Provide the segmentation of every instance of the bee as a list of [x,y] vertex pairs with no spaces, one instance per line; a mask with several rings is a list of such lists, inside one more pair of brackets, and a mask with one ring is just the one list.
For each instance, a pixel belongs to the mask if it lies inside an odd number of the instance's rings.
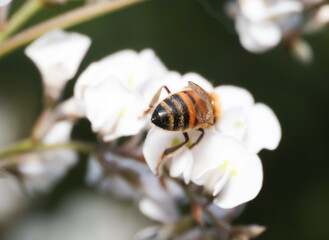
[[[151,101],[149,110],[144,112],[147,113],[154,109],[151,119],[152,123],[161,128],[168,131],[179,131],[183,133],[185,141],[175,146],[168,148],[166,148],[158,160],[156,168],[156,174],[159,175],[159,168],[164,158],[172,156],[178,150],[189,142],[189,136],[187,132],[191,130],[196,130],[200,131],[200,135],[196,141],[188,146],[190,149],[200,142],[204,135],[204,129],[208,129],[214,126],[217,122],[220,116],[220,110],[216,93],[209,93],[195,83],[189,81],[187,87],[183,91],[172,94],[167,86],[162,86],[157,92]],[[165,89],[169,95],[154,108],[154,105],[158,102],[162,89]]]

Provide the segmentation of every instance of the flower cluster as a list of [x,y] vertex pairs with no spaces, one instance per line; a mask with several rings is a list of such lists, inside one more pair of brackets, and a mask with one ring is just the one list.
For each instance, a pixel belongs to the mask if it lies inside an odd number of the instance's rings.
[[[38,120],[22,153],[14,158],[17,165],[16,171],[29,193],[48,192],[78,160],[76,150],[87,147],[71,141],[71,133],[76,120],[85,118],[89,120],[93,132],[97,133],[100,138],[96,144],[88,145],[90,154],[86,182],[104,191],[109,191],[121,197],[132,199],[137,202],[141,212],[150,218],[164,224],[140,231],[136,236],[136,240],[152,235],[156,239],[175,236],[177,228],[191,226],[188,232],[183,232],[186,238],[191,235],[203,238],[215,232],[201,229],[203,222],[211,222],[213,218],[222,219],[232,219],[242,204],[256,197],[262,186],[263,176],[262,164],[258,154],[262,149],[272,150],[277,147],[281,138],[281,130],[279,122],[272,109],[262,103],[256,103],[252,95],[245,89],[236,86],[224,85],[215,87],[201,75],[191,72],[183,75],[167,68],[151,49],[146,49],[139,52],[132,50],[122,50],[91,64],[77,77],[73,97],[62,101],[62,93],[68,81],[74,78],[81,62],[91,43],[89,37],[76,33],[68,33],[58,29],[44,35],[26,48],[25,53],[36,65],[43,81],[46,106]],[[202,125],[201,129],[188,127],[183,131],[166,131],[151,123],[151,115],[157,105],[167,98],[169,93],[163,90],[171,91],[170,95],[184,91],[193,91],[197,96],[201,93],[191,87],[191,83],[200,88],[203,94],[211,96],[211,105],[216,107],[216,120],[210,125]],[[264,231],[262,226],[238,229],[230,226],[225,228],[226,234],[248,238]],[[190,109],[208,116],[212,115],[195,104],[183,114],[191,114]],[[194,218],[188,217],[180,210],[188,204]],[[169,154],[163,154],[170,148],[177,149]],[[213,214],[209,216],[205,212]]]
[[321,0],[309,0],[305,1],[293,0],[280,0],[276,1],[260,0],[246,0],[242,1],[229,1],[226,7],[227,12],[235,21],[235,27],[238,34],[241,45],[247,50],[254,53],[261,53],[269,50],[273,48],[283,41],[289,46],[294,54],[302,61],[307,62],[312,61],[312,51],[308,44],[302,39],[301,35],[316,31],[324,27],[329,22],[328,5]]
[[[153,96],[161,86],[165,86],[173,93],[183,91],[190,81],[196,84],[207,92],[216,96],[215,100],[220,110],[218,122],[210,129],[206,129],[203,139],[192,148],[188,147],[198,138],[200,133],[196,130],[186,130],[191,141],[170,157],[164,161],[171,177],[178,177],[182,176],[186,184],[190,182],[203,186],[214,199],[214,203],[223,208],[232,208],[254,198],[261,189],[263,177],[261,161],[257,154],[262,148],[272,150],[277,147],[281,137],[280,125],[274,113],[267,105],[255,102],[251,94],[243,88],[225,85],[214,88],[211,83],[197,73],[188,73],[184,75],[168,70],[151,49],[147,49],[138,53],[132,50],[124,50],[111,55],[91,64],[79,77],[75,85],[73,97],[60,105],[61,114],[71,119],[85,117],[91,122],[92,130],[100,135],[104,142],[110,142],[124,136],[142,135],[143,130],[149,130],[143,146],[143,153],[146,161],[152,172],[156,173],[157,164],[162,154],[167,148],[175,146],[183,142],[183,133],[178,131],[165,131],[150,123],[150,117],[146,113]],[[45,95],[57,100],[66,82],[73,77],[90,42],[89,38],[73,33],[67,33],[57,30],[47,34],[35,42],[26,49],[26,53],[37,65],[44,81]],[[167,97],[167,93],[161,92],[158,102]],[[54,57],[47,61],[50,53]]]
[[[254,102],[252,95],[247,90],[233,86],[220,86],[213,89],[210,83],[199,75],[192,73],[183,75],[171,73],[167,75],[164,81],[170,87],[186,85],[188,81],[193,81],[209,92],[213,91],[218,96],[219,106],[221,113],[220,119],[213,129],[206,130],[204,137],[193,149],[189,149],[188,144],[172,157],[169,168],[171,177],[177,177],[182,175],[186,183],[192,182],[205,187],[210,194],[215,197],[214,203],[223,208],[232,208],[254,198],[261,188],[263,177],[261,162],[257,154],[263,148],[272,150],[276,148],[281,138],[281,131],[279,123],[272,110],[264,104]],[[146,160],[151,169],[155,173],[158,160],[165,149],[177,145],[183,140],[182,132],[165,131],[153,125],[146,138],[143,151]],[[198,131],[193,130],[188,132],[193,143],[199,135]]]

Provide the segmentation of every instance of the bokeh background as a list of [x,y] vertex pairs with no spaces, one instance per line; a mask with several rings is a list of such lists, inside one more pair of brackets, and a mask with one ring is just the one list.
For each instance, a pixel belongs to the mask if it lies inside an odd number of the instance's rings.
[[[231,84],[241,86],[250,90],[258,102],[263,102],[272,107],[280,120],[283,134],[279,148],[273,152],[263,150],[260,154],[264,169],[264,184],[259,196],[248,204],[244,212],[235,220],[236,224],[256,223],[267,226],[267,231],[258,239],[262,240],[277,239],[283,240],[300,239],[329,239],[329,112],[329,29],[307,38],[313,48],[315,56],[314,61],[311,65],[303,65],[290,56],[283,44],[266,54],[256,55],[246,52],[240,45],[231,22],[221,11],[219,7],[214,9],[221,17],[212,17],[196,0],[152,0],[96,19],[69,29],[88,35],[92,38],[92,45],[82,63],[78,74],[92,62],[121,49],[131,48],[139,51],[145,48],[152,48],[169,68],[184,73],[192,71],[199,73],[217,85],[222,84]],[[50,238],[52,231],[61,232],[62,228],[53,228],[61,224],[71,229],[73,233],[62,232],[62,239],[69,239],[70,234],[79,237],[92,222],[97,221],[99,229],[90,230],[90,239],[103,239],[100,234],[112,234],[110,239],[129,239],[133,232],[149,223],[131,203],[119,203],[109,195],[102,195],[87,187],[84,182],[86,159],[82,158],[79,164],[70,171],[50,195],[35,197],[27,212],[18,214],[12,222],[0,216],[1,239],[38,239],[45,234]],[[23,53],[22,48],[0,60],[0,143],[2,147],[28,136],[31,128],[42,108],[42,95],[41,78],[35,66]],[[44,10],[27,23],[25,27],[83,3],[79,1],[75,1],[64,7]],[[81,122],[74,132],[75,138],[90,138],[88,122]],[[70,96],[75,81],[71,81],[67,87],[65,95]],[[16,9],[23,1],[14,1],[12,10]],[[125,236],[118,237],[111,227],[119,232],[125,232]],[[76,216],[87,210],[80,218]],[[1,192],[0,199],[6,194]],[[102,207],[109,210],[103,212]],[[24,198],[20,204],[24,204]]]

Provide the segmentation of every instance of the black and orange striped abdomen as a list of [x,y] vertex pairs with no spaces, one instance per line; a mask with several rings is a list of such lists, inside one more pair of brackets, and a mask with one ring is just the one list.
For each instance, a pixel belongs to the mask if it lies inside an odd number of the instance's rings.
[[163,129],[171,131],[185,131],[183,130],[198,128],[200,124],[196,118],[195,110],[195,106],[200,99],[194,92],[190,90],[186,90],[178,93],[173,94],[168,97],[158,104],[153,113],[151,121],[157,126]]

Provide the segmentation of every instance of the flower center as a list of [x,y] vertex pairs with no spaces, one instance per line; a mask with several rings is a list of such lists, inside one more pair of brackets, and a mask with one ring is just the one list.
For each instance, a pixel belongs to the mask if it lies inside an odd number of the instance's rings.
[[236,121],[236,125],[237,129],[242,130],[244,127],[245,126],[244,122],[240,121],[238,121],[237,123]]
[[121,118],[125,115],[126,111],[126,108],[121,108],[120,115],[119,113],[119,118]]
[[[230,162],[229,161],[225,159],[223,164],[220,166],[220,170],[224,172],[226,172],[227,171],[230,164]],[[234,168],[234,169],[229,168],[229,169],[231,172],[230,178],[231,178],[237,175],[238,172],[237,169]]]
[[135,77],[134,76],[133,74],[129,74],[127,77],[127,82],[129,86],[132,86],[134,82]]

